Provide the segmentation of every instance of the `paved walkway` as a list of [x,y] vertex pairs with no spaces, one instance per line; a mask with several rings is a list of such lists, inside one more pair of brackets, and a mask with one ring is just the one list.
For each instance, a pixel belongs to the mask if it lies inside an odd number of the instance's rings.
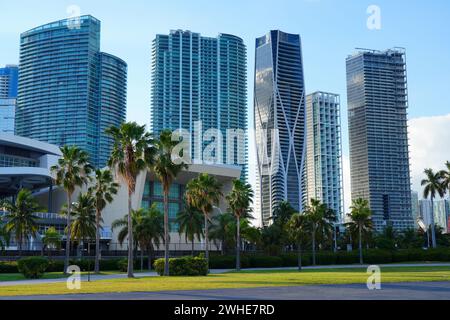
[[[23,285],[34,285],[66,282],[67,278],[59,278],[57,279],[46,279],[30,280],[8,281],[4,281],[0,282],[0,287]],[[324,269],[343,269],[362,268],[366,268],[370,265],[331,265],[329,266],[312,266],[304,267],[305,270]],[[446,266],[450,267],[450,263],[430,263],[428,264],[380,264],[379,267],[423,267]],[[109,275],[91,275],[91,281],[115,279],[124,279],[128,276],[125,274],[111,274]],[[287,268],[256,268],[242,269],[245,271],[253,271],[276,270],[297,270],[294,268],[291,267]],[[156,272],[148,272],[144,273],[135,273],[135,277],[139,278],[144,277],[151,277],[158,276]],[[232,271],[235,269],[212,269],[210,274],[219,274]],[[81,281],[87,281],[87,275],[81,276]]]
[[142,292],[120,293],[82,294],[14,297],[0,298],[0,300],[450,300],[450,282],[418,282],[414,283],[398,283],[382,284],[382,290],[369,291],[366,286],[361,284],[349,285],[326,285],[291,287],[256,288],[248,289],[232,289],[184,291]]

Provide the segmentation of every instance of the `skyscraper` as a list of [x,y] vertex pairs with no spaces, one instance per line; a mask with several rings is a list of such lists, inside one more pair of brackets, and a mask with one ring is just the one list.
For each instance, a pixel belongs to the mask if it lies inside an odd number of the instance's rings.
[[417,222],[420,217],[420,213],[419,200],[418,192],[414,191],[411,192],[412,210],[412,215],[414,223],[415,229],[419,228],[419,226]]
[[334,210],[340,221],[343,221],[343,199],[342,166],[341,125],[340,116],[340,96],[335,94],[322,92],[316,92],[307,96],[306,101],[306,127],[307,135],[305,167],[304,194],[305,204],[309,204],[311,199],[316,199],[326,204],[329,208]]
[[281,201],[288,201],[297,210],[302,210],[302,173],[304,165],[305,141],[305,89],[302,58],[301,40],[299,35],[286,33],[274,29],[266,35],[256,39],[254,110],[255,118],[255,128],[257,160],[256,193],[255,202],[256,214],[261,215],[263,225],[269,224],[274,210]]
[[[450,201],[446,199],[439,199],[433,201],[433,212],[434,220],[435,224],[442,228],[444,233],[449,233],[450,231],[449,219],[450,215]],[[426,225],[431,225],[431,217],[432,207],[431,200],[424,199],[419,201],[420,205],[419,204],[420,210],[420,215]]]
[[0,133],[9,133],[13,134],[14,132],[16,103],[18,86],[18,67],[14,65],[8,65],[4,68],[0,68]]
[[347,58],[347,81],[350,152],[352,199],[363,198],[368,200],[373,213],[372,218],[376,231],[381,232],[386,225],[391,225],[398,230],[415,227],[412,215],[407,124],[407,109],[408,105],[407,88],[406,55],[404,49],[393,49],[382,52],[373,50],[363,50]]
[[18,66],[14,65],[6,65],[6,67],[0,69],[0,99],[17,99],[18,81]]
[[[191,135],[191,149],[194,160],[206,161],[202,156],[206,146],[216,138],[211,138],[212,129],[218,129],[224,138],[216,140],[222,151],[218,149],[212,152],[214,156],[213,162],[243,165],[242,178],[246,180],[247,172],[247,140],[245,136],[247,129],[247,78],[246,47],[241,38],[227,34],[219,34],[217,38],[205,37],[189,31],[175,30],[166,35],[157,35],[153,42],[152,63],[152,93],[151,116],[151,129],[155,135],[166,129],[174,130],[183,129],[189,131]],[[232,145],[232,150],[227,150],[227,139],[237,138]],[[233,130],[238,130],[241,134],[234,135],[237,131]],[[202,142],[202,136],[206,141]]]
[[110,125],[119,125],[125,120],[126,104],[126,84],[127,64],[119,58],[100,52],[100,21],[91,16],[83,16],[79,18],[62,20],[44,25],[25,32],[21,35],[20,56],[19,88],[16,121],[16,134],[22,136],[58,145],[76,145],[89,153],[91,163],[98,167],[104,166],[112,148],[111,141],[103,130]]

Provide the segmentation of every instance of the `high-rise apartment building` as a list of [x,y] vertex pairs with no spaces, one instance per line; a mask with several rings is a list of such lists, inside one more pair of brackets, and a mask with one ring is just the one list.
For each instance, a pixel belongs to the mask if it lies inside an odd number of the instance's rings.
[[13,134],[14,132],[16,103],[18,86],[18,67],[14,65],[8,65],[4,68],[0,68],[0,133],[8,133]]
[[368,200],[373,213],[372,218],[376,232],[381,232],[386,225],[391,225],[398,230],[415,227],[412,215],[407,123],[407,110],[408,106],[406,56],[404,49],[393,49],[382,52],[373,50],[363,50],[347,58],[347,79],[350,155],[351,173],[352,199],[363,198]]
[[[247,177],[247,93],[247,74],[246,47],[242,39],[233,35],[221,34],[216,38],[204,37],[197,33],[188,31],[176,30],[166,35],[158,34],[153,42],[152,63],[152,92],[151,115],[151,130],[156,135],[163,130],[167,129],[174,130],[183,129],[189,132],[191,139],[191,155],[194,161],[199,162],[210,160],[211,162],[242,165],[242,179]],[[212,140],[217,148],[207,149]],[[205,159],[204,154],[212,155]],[[231,147],[229,151],[227,145]]]
[[274,209],[283,201],[288,201],[297,210],[302,210],[302,174],[304,166],[305,142],[305,88],[303,70],[301,40],[299,35],[286,33],[278,30],[274,30],[256,40],[255,75],[254,106],[257,161],[256,191],[255,198],[256,214],[261,216],[263,225],[270,224]]
[[414,225],[416,229],[419,228],[418,222],[417,222],[420,217],[420,213],[419,198],[418,192],[412,190],[411,195],[412,211],[412,215],[414,223]]
[[112,125],[118,126],[125,120],[126,106],[126,88],[127,66],[125,62],[114,56],[100,52],[100,21],[90,15],[81,17],[58,21],[35,28],[21,34],[19,86],[16,120],[16,134],[22,136],[58,145],[76,145],[89,153],[91,163],[99,168],[105,165],[112,147],[111,140],[103,130]]
[[321,92],[316,92],[307,96],[306,101],[306,130],[307,134],[306,143],[305,173],[304,186],[305,190],[304,197],[304,205],[309,204],[311,199],[319,200],[330,208],[334,210],[340,221],[343,221],[343,199],[342,164],[341,124],[340,111],[340,96],[336,94]]
[[7,65],[3,68],[0,68],[0,99],[17,99],[18,81],[18,66],[14,65]]
[[433,212],[434,223],[442,228],[444,233],[450,233],[450,226],[449,222],[450,216],[450,201],[446,199],[433,200],[433,210],[432,209],[431,200],[425,199],[419,201],[420,205],[420,216],[423,220],[426,225],[431,225],[431,213]]

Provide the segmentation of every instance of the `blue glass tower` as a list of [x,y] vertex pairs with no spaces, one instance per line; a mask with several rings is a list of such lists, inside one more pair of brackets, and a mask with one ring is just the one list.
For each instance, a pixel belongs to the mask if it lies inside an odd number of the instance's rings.
[[105,128],[111,125],[118,125],[125,120],[126,102],[126,65],[122,60],[100,52],[100,21],[91,16],[81,16],[75,25],[73,19],[62,20],[38,27],[21,34],[19,86],[16,120],[16,134],[22,136],[58,145],[76,145],[88,152],[92,163],[98,167],[104,166],[109,155],[111,142],[104,132]]
[[297,210],[302,211],[302,194],[303,190],[302,179],[304,165],[305,143],[305,87],[303,71],[301,40],[299,35],[286,33],[275,30],[256,40],[254,111],[257,159],[257,185],[255,202],[257,214],[261,216],[264,225],[270,224],[274,209],[283,201],[288,201]]
[[[199,136],[204,134],[210,129],[219,129],[223,137],[222,146],[222,155],[217,159],[218,163],[238,164],[242,166],[242,178],[247,179],[247,140],[244,134],[240,143],[235,141],[233,146],[234,150],[227,150],[227,138],[231,138],[226,130],[240,130],[246,134],[247,128],[247,78],[246,47],[241,38],[227,34],[220,34],[217,38],[203,37],[198,33],[178,30],[166,35],[157,35],[153,43],[151,126],[152,131],[156,134],[165,129],[175,130],[184,129],[192,133],[192,146],[194,159],[200,160],[197,151],[204,149],[208,142],[199,147],[195,141]],[[201,127],[197,126],[201,121]]]
[[17,99],[18,83],[18,67],[15,65],[8,65],[5,67],[0,69],[0,99]]
[[0,68],[0,133],[7,133],[14,134],[15,118],[15,114],[16,104],[18,85],[18,67],[14,65],[8,65],[4,68]]

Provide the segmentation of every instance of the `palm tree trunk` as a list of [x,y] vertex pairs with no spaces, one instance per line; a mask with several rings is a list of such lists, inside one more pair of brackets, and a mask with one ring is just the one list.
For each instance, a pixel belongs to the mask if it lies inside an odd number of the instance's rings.
[[140,268],[142,273],[143,269],[143,254],[144,256],[143,248],[144,247],[140,246]]
[[208,271],[209,273],[209,239],[208,222],[208,215],[205,211],[204,213],[204,217],[205,233],[205,258],[207,263]]
[[432,247],[435,248],[437,247],[436,238],[435,226],[434,215],[434,199],[435,198],[431,197],[431,216],[430,220],[431,224],[431,229],[432,243]]
[[237,238],[236,245],[236,270],[239,271],[240,271],[240,253],[241,249],[240,236],[240,217],[238,214],[237,219],[237,235],[236,240]]
[[131,203],[131,197],[132,193],[130,189],[128,191],[128,259],[127,274],[128,278],[132,278],[134,277],[133,270],[133,265],[134,261],[133,256],[133,247],[134,249],[133,242],[133,231],[132,224]]
[[94,273],[98,274],[100,271],[99,260],[100,262],[100,212],[97,208],[96,217],[96,241],[95,262]]
[[67,274],[67,270],[69,265],[70,253],[71,246],[70,245],[71,225],[71,208],[72,202],[71,197],[72,199],[72,194],[68,193],[67,196],[68,203],[67,204],[67,211],[66,226],[67,230],[66,241],[66,249],[64,265],[64,274]]
[[316,265],[316,227],[314,224],[312,234],[312,260],[313,258],[312,264],[315,265]]
[[363,264],[362,246],[362,227],[360,224],[359,229],[359,252],[360,264]]
[[79,240],[78,243],[78,251],[80,254],[80,259],[84,258],[83,257],[84,246],[84,242]]
[[191,243],[191,255],[194,256],[194,238],[193,236]]
[[298,270],[301,271],[302,269],[302,255],[301,244],[299,240],[298,245]]
[[165,248],[164,257],[165,261],[164,268],[164,276],[168,276],[170,275],[169,264],[169,227],[168,206],[168,198],[169,188],[166,183],[164,186],[164,242]]
[[18,243],[19,249],[19,256],[21,259],[22,255],[22,247],[23,239],[22,235],[20,235]]
[[153,245],[149,244],[147,249],[148,257],[148,270],[151,271],[152,269],[152,263],[151,265],[152,257],[152,246]]

